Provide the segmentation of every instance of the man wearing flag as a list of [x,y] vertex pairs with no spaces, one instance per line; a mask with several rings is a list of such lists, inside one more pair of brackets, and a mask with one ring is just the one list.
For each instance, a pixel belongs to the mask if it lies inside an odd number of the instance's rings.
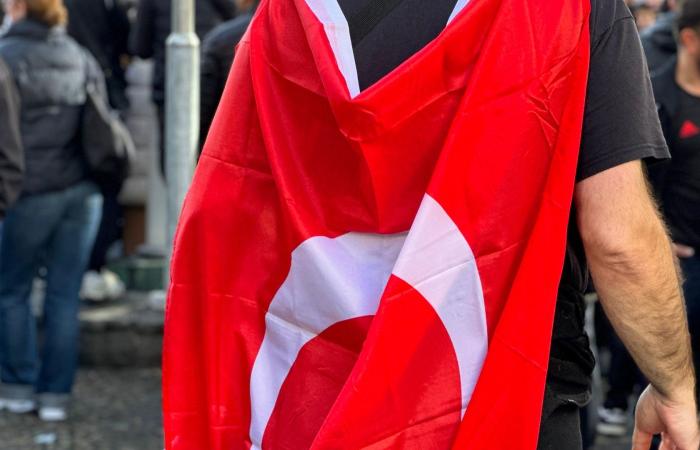
[[593,362],[583,330],[583,293],[589,267],[613,324],[652,383],[639,402],[635,447],[648,448],[653,434],[662,433],[669,448],[695,450],[699,444],[689,335],[669,240],[644,181],[640,160],[668,158],[632,16],[621,1],[437,0],[427,5],[417,0],[263,0],[241,44],[183,213],[175,245],[165,345],[164,404],[167,449],[573,449],[581,447],[577,407],[587,401]]

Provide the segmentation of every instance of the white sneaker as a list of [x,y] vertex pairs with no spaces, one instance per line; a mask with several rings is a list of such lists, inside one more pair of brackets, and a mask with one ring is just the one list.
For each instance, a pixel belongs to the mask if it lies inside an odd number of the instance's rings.
[[626,411],[618,408],[609,409],[602,407],[598,409],[599,421],[596,427],[596,431],[601,435],[618,437],[626,435],[628,427],[628,415]]
[[67,411],[65,407],[49,406],[43,406],[39,408],[39,416],[40,420],[47,422],[59,422],[67,420]]
[[106,298],[112,300],[116,300],[124,296],[126,289],[124,284],[117,274],[113,272],[106,269],[103,269],[100,274],[102,278],[105,290]]
[[80,293],[80,297],[85,300],[98,301],[104,301],[107,297],[107,288],[104,280],[101,274],[95,271],[89,271],[84,274]]
[[16,414],[25,414],[34,411],[36,408],[36,402],[32,400],[0,399],[0,410],[6,410],[11,413]]

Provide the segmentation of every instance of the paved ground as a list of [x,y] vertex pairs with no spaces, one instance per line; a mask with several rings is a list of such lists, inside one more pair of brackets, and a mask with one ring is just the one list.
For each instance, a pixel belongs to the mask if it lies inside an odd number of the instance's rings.
[[593,450],[631,450],[631,439],[614,439],[598,438],[597,443]]
[[[71,421],[60,425],[48,425],[41,422],[33,415],[18,416],[0,412],[0,450],[162,450],[160,403],[160,371],[156,369],[83,369],[80,374],[76,388],[76,400]],[[624,441],[601,440],[595,450],[630,450],[630,445]]]
[[160,371],[156,369],[132,369],[126,370],[101,369],[97,370],[84,370],[80,373],[76,389],[76,399],[71,420],[62,425],[48,425],[41,422],[33,415],[17,416],[0,411],[0,449],[5,450],[159,450],[163,448],[161,431],[160,400]]

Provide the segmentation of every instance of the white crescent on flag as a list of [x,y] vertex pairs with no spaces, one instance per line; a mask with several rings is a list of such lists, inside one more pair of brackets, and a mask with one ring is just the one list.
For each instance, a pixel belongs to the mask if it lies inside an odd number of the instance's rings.
[[350,233],[335,238],[315,237],[307,240],[293,252],[291,268],[288,276],[274,297],[266,316],[266,333],[252,370],[250,389],[252,416],[250,434],[253,448],[261,448],[264,434],[283,384],[303,346],[334,324],[347,320],[376,314],[385,287],[391,275],[398,277],[414,288],[429,302],[440,318],[451,339],[459,366],[463,416],[479,376],[488,347],[487,327],[482,287],[473,253],[465,238],[441,206],[431,197],[426,195],[409,234],[381,235]]

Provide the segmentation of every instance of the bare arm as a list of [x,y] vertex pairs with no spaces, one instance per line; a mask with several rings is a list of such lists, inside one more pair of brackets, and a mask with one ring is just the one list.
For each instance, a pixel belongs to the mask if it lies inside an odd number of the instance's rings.
[[603,172],[579,183],[575,195],[578,223],[592,274],[603,306],[613,326],[644,374],[648,377],[659,399],[677,407],[688,417],[688,429],[677,432],[676,442],[680,449],[685,449],[686,441],[695,450],[699,441],[695,411],[695,385],[688,327],[676,264],[671,248],[671,243],[646,183],[640,162],[636,161]]
[[663,394],[670,397],[691,392],[694,388],[689,336],[679,282],[670,242],[647,188],[639,161],[608,170],[580,183],[575,194],[579,224],[592,274],[603,305],[614,327],[649,380]]

